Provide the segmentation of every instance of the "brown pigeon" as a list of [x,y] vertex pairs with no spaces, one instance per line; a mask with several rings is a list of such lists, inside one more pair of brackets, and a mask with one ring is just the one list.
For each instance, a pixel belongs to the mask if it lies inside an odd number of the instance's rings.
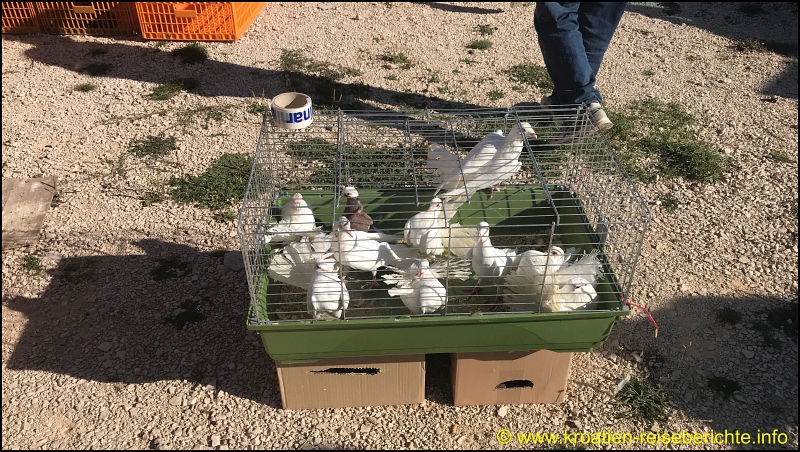
[[365,212],[363,207],[360,202],[358,192],[353,186],[347,186],[340,195],[347,198],[347,203],[343,214],[349,221],[352,229],[361,231],[368,232],[373,224],[372,218]]

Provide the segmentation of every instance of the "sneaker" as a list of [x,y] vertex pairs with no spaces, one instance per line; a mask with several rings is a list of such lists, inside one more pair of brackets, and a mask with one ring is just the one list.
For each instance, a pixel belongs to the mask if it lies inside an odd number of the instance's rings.
[[605,113],[601,104],[597,102],[589,103],[588,111],[592,117],[592,123],[588,124],[576,129],[575,124],[571,123],[565,124],[560,132],[556,133],[550,141],[550,143],[557,144],[562,144],[567,143],[576,138],[590,137],[602,131],[610,129],[613,125]]
[[594,102],[589,104],[588,110],[597,126],[601,130],[607,130],[613,127],[613,123],[609,119],[600,103]]

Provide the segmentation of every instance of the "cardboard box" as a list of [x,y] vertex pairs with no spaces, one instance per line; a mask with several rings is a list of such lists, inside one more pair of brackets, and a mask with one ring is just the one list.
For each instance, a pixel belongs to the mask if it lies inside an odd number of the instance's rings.
[[328,358],[311,363],[291,364],[276,363],[283,407],[285,409],[308,409],[413,404],[420,404],[424,401],[425,379],[425,354],[405,355],[366,357]]
[[547,350],[532,351],[451,353],[451,373],[455,406],[555,403],[564,401],[571,363],[572,353],[560,353]]

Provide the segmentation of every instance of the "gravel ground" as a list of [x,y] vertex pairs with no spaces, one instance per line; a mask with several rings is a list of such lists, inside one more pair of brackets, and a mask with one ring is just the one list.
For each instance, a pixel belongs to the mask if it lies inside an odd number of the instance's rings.
[[[704,124],[698,135],[729,156],[731,164],[723,182],[712,185],[672,179],[637,185],[654,213],[638,264],[632,300],[648,307],[661,325],[657,339],[644,315],[621,317],[604,347],[575,356],[566,402],[556,405],[452,407],[447,356],[429,355],[425,404],[418,406],[282,411],[274,365],[257,336],[244,328],[248,297],[244,272],[231,269],[217,250],[238,250],[235,223],[216,223],[209,211],[167,201],[142,208],[141,193],[179,164],[182,172],[198,174],[223,153],[253,150],[261,119],[247,111],[255,96],[273,96],[292,86],[276,63],[282,49],[304,49],[309,57],[359,69],[364,74],[344,81],[370,85],[374,107],[400,108],[397,93],[433,93],[437,86],[451,89],[446,98],[459,105],[504,106],[539,100],[537,88],[515,89],[502,70],[522,61],[543,64],[532,26],[533,3],[446,4],[442,3],[363,4],[271,3],[238,43],[208,43],[209,60],[201,65],[183,65],[167,53],[184,44],[81,36],[3,35],[3,179],[53,175],[59,178],[60,204],[49,211],[37,246],[3,251],[2,448],[497,448],[496,430],[527,431],[739,431],[753,433],[775,429],[788,434],[786,448],[798,448],[796,306],[798,273],[797,172],[797,64],[771,52],[740,53],[730,48],[734,39],[755,38],[797,45],[797,7],[765,3],[762,14],[745,15],[736,4],[687,4],[678,13],[636,3],[626,12],[601,70],[599,86],[610,109],[647,97],[682,104]],[[653,424],[640,419],[615,419],[612,390],[624,377],[652,377],[663,384],[674,407],[668,420]],[[160,166],[122,157],[130,140],[163,131],[178,138],[179,149]],[[198,91],[159,103],[142,96],[159,83],[190,75],[202,81]],[[179,109],[222,105],[227,117],[176,128]],[[192,266],[173,278],[155,282],[149,274],[159,260],[178,254]],[[770,311],[794,304],[794,337],[765,327]],[[472,28],[487,23],[495,27],[490,50],[469,52],[465,43],[481,37]],[[177,331],[162,319],[185,311],[188,305],[207,318]],[[737,380],[742,388],[729,399],[709,388],[708,378],[718,376]],[[408,70],[385,64],[379,57],[386,51],[404,51],[416,64]],[[720,306],[740,311],[743,320],[733,327],[716,319]],[[78,71],[94,61],[113,65],[107,76],[91,77]],[[47,271],[35,276],[22,269],[24,256],[38,255]],[[667,193],[680,200],[680,209],[670,214],[657,201]],[[99,88],[82,94],[72,87],[91,80]],[[783,151],[790,161],[780,163],[769,154]],[[503,90],[505,98],[489,100],[490,90]],[[739,448],[728,444],[686,447]]]

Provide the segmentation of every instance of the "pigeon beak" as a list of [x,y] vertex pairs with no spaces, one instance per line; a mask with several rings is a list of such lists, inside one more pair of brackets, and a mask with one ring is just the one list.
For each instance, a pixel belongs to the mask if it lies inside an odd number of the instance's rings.
[[349,231],[344,231],[351,237],[353,237],[353,233],[352,235],[351,231],[347,230]]
[[528,133],[527,136],[530,139],[537,139],[538,137],[538,135],[534,132],[530,132],[532,133]]

